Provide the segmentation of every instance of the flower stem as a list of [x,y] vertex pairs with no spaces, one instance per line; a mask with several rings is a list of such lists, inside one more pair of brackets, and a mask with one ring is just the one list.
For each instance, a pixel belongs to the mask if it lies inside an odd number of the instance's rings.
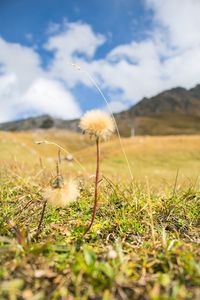
[[99,139],[97,136],[96,143],[96,161],[96,170],[95,187],[95,191],[94,204],[93,208],[92,217],[89,225],[86,229],[83,235],[86,235],[92,226],[93,225],[96,214],[98,201],[99,181],[99,168],[100,156]]
[[37,240],[40,233],[42,223],[44,216],[46,206],[47,202],[47,200],[45,200],[43,206],[41,215],[39,225],[38,223],[37,233],[36,231],[36,236],[35,236]]

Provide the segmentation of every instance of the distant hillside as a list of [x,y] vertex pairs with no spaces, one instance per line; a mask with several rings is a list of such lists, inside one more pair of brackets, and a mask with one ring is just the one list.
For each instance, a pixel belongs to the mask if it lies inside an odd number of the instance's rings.
[[[168,90],[150,98],[144,98],[139,102],[128,110],[115,114],[115,116],[120,132],[124,136],[130,136],[131,134],[142,135],[157,135],[180,134],[200,134],[200,84],[189,90],[179,87]],[[78,124],[80,120],[66,120],[56,119],[46,115],[38,117],[30,118],[23,120],[0,124],[0,130],[9,131],[16,131],[29,130],[41,128],[43,129],[50,128],[65,128],[74,131],[79,131]]]
[[44,115],[36,117],[31,117],[26,119],[15,121],[0,124],[0,130],[5,131],[23,131],[37,129],[43,129],[58,128],[62,129],[66,128],[66,129],[74,131],[78,131],[77,126],[78,128],[78,120],[67,120],[57,119],[52,117],[48,115]]
[[115,115],[121,132],[124,135],[130,135],[131,131],[135,131],[135,135],[156,135],[179,134],[195,134],[200,133],[200,85],[188,90],[180,87],[165,91],[151,98],[144,98],[134,106],[127,110]]

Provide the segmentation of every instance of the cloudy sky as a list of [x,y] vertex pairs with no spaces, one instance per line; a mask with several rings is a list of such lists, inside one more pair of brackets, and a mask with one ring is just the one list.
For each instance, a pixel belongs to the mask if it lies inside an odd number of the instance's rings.
[[113,111],[119,111],[132,105],[146,96],[152,96],[166,89],[178,86],[189,88],[194,86],[200,82],[200,0],[76,0],[0,0],[0,122],[23,118],[35,115],[47,114],[67,119],[79,117],[86,110],[97,107],[105,109],[105,104],[92,81],[96,81],[101,88],[108,100]]

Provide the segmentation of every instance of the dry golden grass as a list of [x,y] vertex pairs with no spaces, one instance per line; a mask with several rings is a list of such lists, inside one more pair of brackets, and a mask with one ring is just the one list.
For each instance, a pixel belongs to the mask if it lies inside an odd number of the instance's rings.
[[[195,181],[198,175],[200,167],[200,136],[197,135],[193,136],[168,136],[152,137],[148,136],[144,137],[124,138],[122,142],[128,157],[134,177],[144,181],[146,175],[150,181],[168,182],[175,180],[177,171],[179,171],[179,179],[183,181],[191,180]],[[0,132],[0,159],[1,163],[16,161],[14,162],[24,163],[31,166],[39,164],[41,159],[44,165],[53,168],[57,157],[57,150],[55,146],[49,145],[36,145],[33,141],[44,140],[49,140],[57,143],[69,151],[78,159],[89,174],[94,174],[95,152],[95,147],[94,142],[81,135],[63,130],[53,130],[11,133],[9,132]],[[120,180],[129,178],[129,172],[122,152],[120,146],[119,140],[115,137],[110,141],[102,143],[101,148],[101,169],[103,174]],[[75,172],[84,173],[82,169],[74,162],[71,163],[66,161],[64,164],[64,172]],[[61,156],[67,156],[61,152]]]

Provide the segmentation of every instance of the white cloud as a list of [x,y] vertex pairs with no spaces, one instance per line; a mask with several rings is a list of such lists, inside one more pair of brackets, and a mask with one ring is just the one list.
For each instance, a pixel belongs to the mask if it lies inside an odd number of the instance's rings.
[[134,42],[124,45],[119,45],[110,52],[104,60],[94,62],[92,67],[102,80],[102,85],[108,89],[118,89],[122,90],[122,94],[121,101],[129,99],[133,103],[145,96],[151,96],[163,90],[178,86],[189,88],[200,82],[200,20],[199,16],[200,8],[200,0],[170,0],[166,1],[154,0],[146,0],[147,8],[153,9],[154,13],[154,28],[148,38],[139,42]]
[[73,23],[64,22],[62,32],[57,35],[50,37],[46,45],[46,49],[51,50],[56,50],[56,58],[66,59],[64,57],[71,57],[73,54],[76,58],[76,54],[84,54],[89,58],[93,57],[95,52],[97,48],[105,42],[105,38],[102,35],[94,33],[91,27],[87,24],[79,22]]
[[54,58],[52,62],[49,67],[49,72],[55,77],[59,79],[65,80],[65,82],[69,87],[73,87],[79,82],[90,86],[91,84],[87,77],[83,74],[74,70],[71,64],[75,62],[78,64],[84,65],[87,68],[90,64],[95,53],[97,48],[102,45],[105,41],[105,37],[99,34],[95,34],[90,25],[79,22],[73,23],[69,23],[65,21],[62,27],[61,32],[55,35],[51,36],[45,46],[46,50],[54,52]]
[[102,78],[104,85],[108,88],[110,87],[123,90],[122,100],[130,100],[133,102],[140,99],[145,95],[151,95],[158,91],[160,86],[161,63],[159,57],[159,49],[151,40],[139,43],[133,43],[117,47],[110,52],[107,58],[107,60],[102,62],[99,67],[97,62],[96,70],[100,69],[100,75]]
[[200,20],[199,16],[200,8],[200,0],[169,0],[165,1],[155,0],[146,0],[147,6],[155,11],[154,12],[155,22],[157,22],[157,26],[163,27],[166,31],[167,36],[170,44],[179,48],[187,48],[192,46],[196,46],[200,44]]
[[50,22],[47,29],[46,33],[49,35],[49,34],[52,35],[50,34],[55,34],[59,32],[61,28],[61,24],[60,23]]
[[105,110],[109,113],[110,113],[110,109],[113,113],[115,113],[125,110],[127,108],[126,104],[125,104],[121,101],[114,100],[109,103],[109,107],[105,106]]
[[18,101],[17,82],[17,78],[15,74],[10,73],[9,75],[4,75],[0,76],[0,102],[1,106],[0,113],[0,122],[5,122],[14,118],[15,118],[16,108],[18,105]]
[[61,83],[55,81],[42,78],[38,78],[35,82],[33,82],[31,86],[24,95],[22,99],[23,102],[22,105],[28,108],[27,109],[35,111],[39,113],[47,113],[53,116],[69,119],[80,117],[81,112],[73,96],[69,92],[65,90]]
[[4,68],[4,73],[9,74],[11,73],[16,75],[18,81],[19,87],[23,90],[27,88],[32,80],[34,80],[37,76],[42,74],[43,72],[40,66],[41,62],[40,56],[31,48],[26,47],[16,43],[9,43],[4,40],[0,36],[0,64],[3,64]]
[[[70,23],[65,20],[62,24],[50,24],[48,31],[49,37],[44,46],[45,50],[54,53],[53,58],[45,71],[42,67],[41,58],[38,51],[18,44],[8,43],[0,37],[0,101],[3,105],[0,114],[0,121],[8,120],[16,117],[17,115],[32,111],[40,113],[47,113],[66,118],[72,118],[80,115],[80,109],[70,90],[80,83],[92,89],[92,84],[84,70],[90,73],[106,92],[111,101],[111,106],[114,111],[125,109],[127,103],[134,103],[145,96],[151,96],[161,91],[178,85],[189,88],[200,82],[200,20],[199,16],[200,6],[200,0],[170,0],[166,1],[154,0],[145,0],[147,9],[153,10],[153,18],[154,28],[147,38],[138,42],[133,41],[124,45],[119,45],[114,48],[104,57],[100,59],[95,58],[96,50],[106,42],[105,37],[93,31],[91,26],[82,22]],[[72,67],[72,62],[81,66],[81,70]]]
[[[65,24],[63,31],[49,39],[46,48],[50,51],[55,51],[55,57],[49,69],[56,77],[64,79],[67,86],[74,87],[78,82],[90,86],[91,84],[84,72],[73,71],[70,62],[73,61],[79,65],[93,76],[107,92],[108,96],[112,96],[113,91],[121,90],[117,98],[123,108],[126,104],[127,100],[133,103],[146,96],[152,96],[166,89],[179,85],[189,88],[198,83],[200,79],[199,73],[200,67],[199,52],[200,54],[200,19],[198,15],[200,3],[198,0],[171,0],[163,2],[159,0],[146,0],[147,9],[152,8],[154,12],[153,22],[155,26],[148,38],[139,42],[134,42],[124,45],[120,45],[111,50],[104,58],[97,60],[93,57],[96,49],[105,42],[104,38],[94,33],[89,25],[80,23]],[[82,41],[82,35],[85,39],[85,42]],[[80,52],[84,55],[79,57]]]
[[35,50],[18,44],[8,43],[0,37],[0,64],[1,68],[0,79],[0,102],[1,106],[0,115],[0,123],[14,119],[19,116],[35,113],[41,114],[46,113],[59,117],[71,119],[80,116],[80,109],[75,99],[70,91],[63,87],[61,83],[54,78],[47,72],[42,69],[40,56]]

